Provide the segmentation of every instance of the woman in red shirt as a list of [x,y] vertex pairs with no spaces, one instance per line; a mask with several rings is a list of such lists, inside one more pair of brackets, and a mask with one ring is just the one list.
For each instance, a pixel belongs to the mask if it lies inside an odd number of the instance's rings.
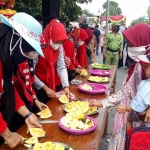
[[88,63],[86,53],[86,45],[85,41],[88,37],[88,36],[85,30],[80,28],[75,28],[71,33],[70,35],[75,41],[77,52],[77,56],[76,56],[78,61],[81,66],[81,67],[86,68],[88,67]]
[[32,59],[37,56],[37,52],[41,55],[43,55],[42,51],[40,47],[39,35],[42,33],[42,29],[40,24],[31,16],[24,13],[17,13],[9,19],[7,19],[3,16],[1,16],[0,31],[0,86],[0,134],[4,139],[9,147],[13,148],[17,146],[18,144],[22,143],[22,137],[16,133],[10,131],[8,127],[12,128],[12,131],[16,122],[13,120],[15,112],[16,111],[24,118],[28,128],[33,127],[41,127],[37,118],[34,114],[29,111],[22,100],[18,94],[18,93],[14,87],[14,82],[12,77],[17,70],[17,65],[21,63],[22,63],[29,58]]
[[[40,87],[36,90],[36,92],[38,97],[40,101],[44,103],[48,101],[51,97],[55,97],[56,96],[55,91],[56,93],[56,87],[57,87],[62,83],[64,93],[69,97],[69,85],[67,71],[66,66],[64,62],[64,53],[62,48],[61,45],[66,38],[67,40],[66,32],[63,24],[58,21],[60,20],[54,19],[50,21],[50,22],[46,27],[43,33],[43,38],[44,36],[45,40],[46,47],[42,49],[44,54],[44,58],[40,56],[38,58],[36,61],[35,73],[41,82],[35,84],[38,86],[34,88]],[[58,92],[58,87],[57,90]]]
[[82,69],[82,68],[79,63],[76,57],[77,51],[76,51],[74,42],[73,38],[70,37],[71,28],[66,28],[66,32],[67,32],[68,39],[64,40],[63,45],[65,56],[69,58],[70,59],[70,63],[68,67],[68,73],[69,81],[71,81],[76,75],[81,73]]

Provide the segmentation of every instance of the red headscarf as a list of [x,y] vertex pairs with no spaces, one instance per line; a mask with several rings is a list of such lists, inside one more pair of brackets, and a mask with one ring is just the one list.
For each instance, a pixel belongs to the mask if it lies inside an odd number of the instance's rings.
[[36,66],[35,73],[42,82],[43,82],[49,87],[53,90],[55,90],[55,70],[54,66],[56,63],[58,58],[59,52],[59,50],[53,50],[50,45],[50,38],[55,44],[55,42],[60,41],[67,39],[66,32],[66,31],[63,24],[58,21],[57,19],[53,19],[46,27],[43,34],[44,38],[45,38],[46,44],[47,47],[42,49],[45,59],[40,56],[39,57],[38,62]]
[[[148,25],[144,23],[140,23],[124,31],[123,34],[128,41],[132,43],[135,47],[146,46],[150,44],[150,29],[149,25]],[[128,72],[128,76],[126,80],[127,83],[130,78],[133,72],[136,62],[134,61],[131,65]],[[142,72],[142,79],[146,79],[145,73],[145,69],[146,65],[142,63],[141,62]],[[145,50],[146,54],[148,51],[146,53],[147,47]]]
[[131,42],[135,47],[144,46],[146,46],[150,44],[150,28],[148,24],[144,23],[140,23],[124,31],[123,34],[127,40]]
[[80,28],[75,28],[70,34],[71,38],[72,36],[76,42],[80,40],[83,41],[87,39],[88,37],[88,36],[85,30]]

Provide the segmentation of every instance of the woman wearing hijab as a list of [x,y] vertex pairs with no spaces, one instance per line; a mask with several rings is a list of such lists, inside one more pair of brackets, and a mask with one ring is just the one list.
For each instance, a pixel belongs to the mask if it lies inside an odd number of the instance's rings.
[[88,67],[88,63],[86,53],[86,45],[85,40],[88,39],[88,36],[85,30],[80,28],[76,28],[71,32],[70,36],[74,39],[77,51],[77,56],[76,56],[78,61],[81,66],[81,67],[86,68]]
[[50,22],[46,27],[43,34],[45,41],[46,47],[42,49],[44,54],[44,58],[40,56],[39,55],[38,60],[35,60],[35,65],[36,65],[35,69],[35,73],[37,77],[40,81],[35,80],[35,85],[37,96],[40,101],[45,103],[46,102],[52,97],[54,97],[56,96],[55,92],[62,88],[58,86],[62,83],[63,90],[64,92],[67,96],[69,99],[69,87],[68,76],[66,66],[64,60],[64,54],[63,49],[61,45],[66,38],[67,40],[66,31],[63,24],[58,21],[60,20],[54,19],[50,21]]
[[63,45],[65,56],[69,58],[70,59],[70,63],[68,67],[68,76],[70,82],[76,75],[81,73],[82,69],[76,58],[76,51],[73,38],[70,37],[71,28],[70,30],[70,28],[66,28],[66,32],[67,32],[68,39],[64,40]]
[[[28,128],[33,127],[41,127],[38,120],[35,115],[30,112],[25,105],[25,104],[19,96],[14,86],[13,76],[17,70],[17,65],[27,60],[28,58],[31,59],[37,56],[37,52],[41,55],[43,55],[40,45],[40,36],[38,36],[42,33],[42,29],[39,23],[32,17],[31,16],[24,13],[18,13],[9,19],[8,19],[1,15],[0,32],[0,88],[0,134],[4,139],[8,145],[9,147],[13,148],[17,146],[18,144],[22,143],[22,137],[16,133],[10,131],[8,127],[12,128],[12,127],[15,123],[13,119],[14,115],[15,115],[15,111],[21,115],[24,119],[26,124],[27,124]],[[30,24],[31,22],[32,26]]]
[[[142,63],[139,63],[138,58],[137,60],[137,55],[140,55],[150,53],[150,50],[146,50],[148,45],[150,44],[150,29],[148,25],[143,23],[140,23],[124,31],[123,34],[127,41],[129,50],[129,55],[134,61],[129,68],[127,77],[124,84],[123,85],[122,90],[116,93],[118,94],[113,95],[106,99],[100,102],[100,103],[94,100],[90,101],[90,106],[95,105],[99,107],[105,107],[110,108],[114,106],[120,102],[121,105],[129,106],[131,100],[136,94],[138,85],[140,84],[141,80],[147,79],[144,72],[146,65]],[[114,125],[111,139],[109,143],[109,150],[124,150],[125,148],[126,128],[127,117],[127,113],[122,114],[116,113],[116,115],[114,121]],[[149,117],[150,119],[150,109],[148,109],[147,112],[145,119],[145,122],[150,122]]]
[[48,105],[44,105],[46,104],[40,102],[36,96],[36,94],[34,90],[34,79],[35,77],[34,72],[33,59],[29,59],[24,62],[20,64],[18,64],[18,69],[15,75],[15,80],[14,84],[17,91],[19,95],[26,103],[27,108],[31,111],[34,112],[36,112],[38,109],[41,110],[45,109],[47,106]]

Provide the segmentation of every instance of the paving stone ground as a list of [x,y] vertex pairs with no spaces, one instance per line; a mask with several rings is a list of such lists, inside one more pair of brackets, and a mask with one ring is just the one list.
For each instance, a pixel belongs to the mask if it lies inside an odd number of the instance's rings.
[[[107,136],[102,139],[102,141],[101,146],[99,150],[107,150],[108,148],[108,144],[109,144],[107,140],[110,139],[111,135],[111,132],[112,130],[114,117],[116,113],[116,107],[114,107],[109,115],[108,122],[108,129]],[[124,80],[127,74],[126,75],[127,71],[127,68],[125,67],[123,67],[117,70],[116,83],[117,81],[116,85],[116,89],[115,92],[119,91]],[[103,55],[101,53],[97,56],[96,57],[96,61],[100,63],[102,63],[102,59]],[[124,51],[124,60],[125,62],[126,55],[126,51]]]

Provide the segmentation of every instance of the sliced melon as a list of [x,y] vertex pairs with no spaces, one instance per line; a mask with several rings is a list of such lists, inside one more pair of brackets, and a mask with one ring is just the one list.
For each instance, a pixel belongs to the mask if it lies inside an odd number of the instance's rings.
[[45,119],[46,119],[52,116],[52,114],[49,108],[47,108],[43,110],[40,112],[36,114],[41,116],[39,117]]
[[28,144],[24,144],[24,146],[28,148],[32,147],[32,145]]
[[81,76],[86,77],[88,76],[88,74],[87,70],[83,69],[82,70],[80,74]]
[[53,144],[53,149],[51,150],[65,150],[65,147],[60,144]]
[[50,142],[45,142],[46,148],[46,150],[53,150],[53,146],[52,142],[48,141]]
[[33,144],[38,143],[38,138],[36,137],[32,137],[25,141],[26,144]]
[[31,135],[31,136],[36,137],[41,137],[45,136],[45,132],[46,133],[43,129],[39,128],[30,128],[29,131]]
[[69,100],[65,94],[63,94],[59,99],[60,102],[64,104],[67,103],[69,103]]
[[47,150],[46,147],[45,143],[36,143],[34,146],[33,150]]
[[97,111],[98,108],[95,106],[91,107],[89,109],[85,114],[88,115],[93,113]]

